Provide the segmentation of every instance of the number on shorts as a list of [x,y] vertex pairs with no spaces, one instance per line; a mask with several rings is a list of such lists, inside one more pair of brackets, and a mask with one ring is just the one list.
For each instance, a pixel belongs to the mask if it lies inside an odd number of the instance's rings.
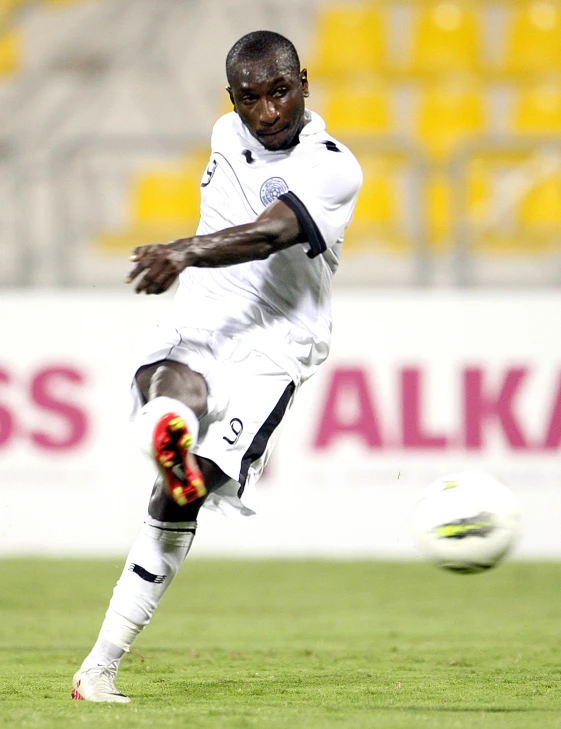
[[238,418],[234,418],[230,421],[230,425],[234,438],[232,439],[223,435],[223,439],[230,445],[235,445],[239,439],[243,431],[243,425],[242,421]]

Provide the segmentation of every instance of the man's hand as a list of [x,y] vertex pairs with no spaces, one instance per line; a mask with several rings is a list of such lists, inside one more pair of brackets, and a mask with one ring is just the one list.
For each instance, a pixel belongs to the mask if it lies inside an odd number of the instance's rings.
[[145,292],[147,294],[160,294],[169,289],[179,274],[188,264],[188,258],[185,247],[181,245],[182,239],[169,244],[153,244],[136,247],[133,251],[130,258],[136,265],[125,279],[126,284],[138,279],[135,289],[137,293]]

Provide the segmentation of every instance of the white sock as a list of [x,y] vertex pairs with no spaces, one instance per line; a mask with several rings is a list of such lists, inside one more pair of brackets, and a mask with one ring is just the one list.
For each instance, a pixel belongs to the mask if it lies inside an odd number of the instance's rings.
[[84,660],[81,666],[82,670],[86,670],[94,666],[106,665],[113,662],[118,667],[121,659],[125,652],[123,649],[111,643],[100,636],[97,640],[88,656]]
[[167,588],[179,570],[189,551],[196,531],[196,522],[162,522],[148,516],[132,546],[126,561],[123,572],[114,589],[110,604],[100,631],[98,640],[83,665],[88,662],[93,665],[98,665],[93,662],[108,663],[121,657],[124,652],[128,652],[132,643],[137,636],[150,621]]
[[140,410],[135,422],[135,429],[138,442],[140,447],[145,454],[151,457],[153,454],[153,434],[155,426],[162,416],[170,412],[178,415],[184,419],[186,424],[193,439],[193,446],[197,442],[199,430],[199,421],[194,411],[188,406],[176,399],[163,396],[159,396],[147,402]]

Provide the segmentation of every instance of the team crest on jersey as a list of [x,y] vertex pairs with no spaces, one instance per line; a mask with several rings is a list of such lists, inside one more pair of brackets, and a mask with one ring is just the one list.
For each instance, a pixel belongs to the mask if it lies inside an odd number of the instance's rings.
[[289,191],[287,183],[280,177],[272,177],[265,181],[261,187],[260,192],[260,198],[264,206],[267,206],[283,194]]

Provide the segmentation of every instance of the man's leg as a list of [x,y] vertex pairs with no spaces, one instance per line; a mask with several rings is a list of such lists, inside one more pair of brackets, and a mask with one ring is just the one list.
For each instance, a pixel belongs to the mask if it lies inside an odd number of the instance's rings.
[[[150,500],[147,517],[129,552],[123,572],[114,590],[98,639],[73,680],[72,698],[108,702],[129,702],[128,698],[116,689],[115,680],[121,658],[141,631],[149,622],[165,591],[179,570],[190,549],[196,530],[196,518],[206,496],[201,496],[184,503],[173,498],[164,470],[162,477],[157,480]],[[165,411],[170,404],[174,415],[174,403],[182,418],[191,419],[191,414],[181,408],[189,408],[197,418],[206,412],[206,385],[202,377],[185,366],[174,363],[159,363],[138,372],[137,379],[140,391],[147,404],[143,412],[160,397]],[[213,463],[205,459],[197,459],[197,468],[201,471],[207,491],[212,491],[224,484],[229,478]],[[160,421],[153,409],[149,416],[153,430],[157,430]]]
[[196,459],[190,452],[197,440],[200,419],[207,411],[207,385],[202,375],[183,364],[171,361],[161,361],[140,369],[135,379],[144,404],[137,419],[137,433],[142,451],[154,458],[162,476],[169,496],[181,507],[207,494],[204,480]]

